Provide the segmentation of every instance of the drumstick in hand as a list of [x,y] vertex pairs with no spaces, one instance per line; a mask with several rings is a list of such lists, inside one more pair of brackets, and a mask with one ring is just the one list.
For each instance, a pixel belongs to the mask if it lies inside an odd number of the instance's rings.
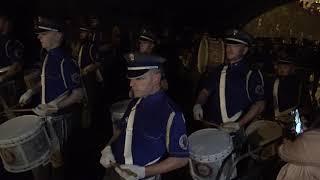
[[26,109],[12,109],[9,111],[14,112],[32,112],[33,111],[32,108],[28,108]]

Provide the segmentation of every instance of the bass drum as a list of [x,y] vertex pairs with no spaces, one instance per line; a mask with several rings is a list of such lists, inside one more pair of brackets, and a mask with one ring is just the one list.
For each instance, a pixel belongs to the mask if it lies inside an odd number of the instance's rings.
[[208,68],[213,68],[221,64],[223,65],[225,52],[223,40],[215,38],[211,38],[206,35],[204,35],[201,41],[199,46],[198,53],[197,66],[199,73],[204,73],[207,69]]

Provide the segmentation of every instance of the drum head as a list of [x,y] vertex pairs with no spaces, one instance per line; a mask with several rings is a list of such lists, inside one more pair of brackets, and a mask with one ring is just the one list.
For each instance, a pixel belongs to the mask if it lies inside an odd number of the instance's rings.
[[232,143],[230,135],[223,131],[217,129],[209,128],[207,129],[203,129],[195,132],[190,135],[188,139],[189,139],[190,147],[190,153],[197,156],[209,156],[221,153],[225,153],[227,156],[232,150]]
[[19,137],[22,135],[29,134],[35,132],[41,125],[40,117],[33,115],[23,115],[25,116],[21,116],[11,119],[0,125],[0,144],[2,140],[3,141],[4,141]]
[[282,130],[281,126],[276,123],[276,122],[264,120],[260,120],[258,121],[253,122],[247,127],[246,132],[246,134],[251,140],[256,142],[260,145],[263,145],[275,140],[281,137],[282,135]]

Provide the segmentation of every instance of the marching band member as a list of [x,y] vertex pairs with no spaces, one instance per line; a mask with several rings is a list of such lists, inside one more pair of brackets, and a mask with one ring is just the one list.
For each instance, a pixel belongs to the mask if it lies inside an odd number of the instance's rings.
[[134,98],[128,106],[123,118],[117,125],[117,131],[111,139],[107,146],[103,149],[100,163],[107,168],[109,172],[104,179],[112,178],[116,173],[126,180],[133,179],[158,179],[159,175],[187,165],[189,155],[188,148],[188,141],[186,133],[185,120],[181,111],[161,89],[160,80],[161,82],[161,63],[163,60],[161,57],[141,54],[130,54],[127,58],[129,63],[128,68],[128,76],[133,93]]
[[236,30],[232,30],[227,33],[224,39],[226,56],[225,63],[218,67],[211,75],[204,88],[200,92],[193,109],[194,117],[195,120],[203,120],[204,115],[202,106],[208,101],[209,105],[207,114],[208,114],[207,120],[221,126],[226,129],[236,132],[246,125],[264,110],[265,103],[264,102],[264,85],[263,78],[259,70],[252,69],[248,64],[245,57],[249,49],[252,40],[250,35],[242,31]]
[[[63,160],[66,160],[69,152],[68,142],[72,136],[72,131],[74,130],[77,119],[73,119],[81,101],[83,92],[81,88],[79,70],[77,66],[68,53],[62,47],[64,38],[63,23],[56,19],[40,17],[36,29],[42,47],[46,49],[47,53],[42,66],[41,82],[38,86],[28,90],[21,96],[20,101],[21,104],[26,104],[35,93],[41,91],[41,103],[33,111],[38,115],[45,118],[47,122],[51,125],[55,139],[53,153],[50,159],[53,167],[52,170],[52,178],[57,179],[63,179],[63,167],[67,167],[68,163],[63,166]],[[36,179],[47,179],[50,177],[49,172],[50,168],[47,166],[43,166],[32,170]]]

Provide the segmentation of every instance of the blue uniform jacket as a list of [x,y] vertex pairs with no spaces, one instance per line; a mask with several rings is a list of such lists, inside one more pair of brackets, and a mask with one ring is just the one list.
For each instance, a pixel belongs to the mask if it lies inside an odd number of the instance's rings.
[[47,103],[55,99],[65,92],[70,90],[70,92],[74,89],[81,87],[80,80],[79,69],[71,57],[67,55],[65,51],[61,48],[56,48],[50,50],[47,55],[47,62],[45,68],[45,99],[46,103]]
[[[133,164],[144,166],[158,158],[163,159],[167,157],[189,157],[188,145],[188,141],[186,133],[185,120],[182,113],[172,101],[167,96],[164,92],[160,91],[147,97],[143,98],[136,108],[136,111],[133,129],[132,148]],[[137,98],[130,103],[124,116],[118,125],[122,132],[120,136],[115,143],[112,144],[112,149],[117,163],[123,164],[125,161],[123,156],[126,132],[127,119],[130,113],[131,109],[137,101]],[[169,117],[174,114],[171,124],[169,121]]]
[[[247,76],[250,70],[249,66],[244,59],[239,62],[234,64],[229,64],[226,73],[226,82],[225,91],[226,105],[228,117],[231,117],[237,113],[242,110],[245,113],[254,102],[264,99],[263,77],[259,74],[258,70],[252,70],[247,83]],[[211,74],[205,84],[204,88],[207,89],[210,94],[207,109],[207,117],[208,121],[214,122],[218,124],[222,123],[221,113],[220,108],[219,87],[221,71],[225,65],[221,65]]]

